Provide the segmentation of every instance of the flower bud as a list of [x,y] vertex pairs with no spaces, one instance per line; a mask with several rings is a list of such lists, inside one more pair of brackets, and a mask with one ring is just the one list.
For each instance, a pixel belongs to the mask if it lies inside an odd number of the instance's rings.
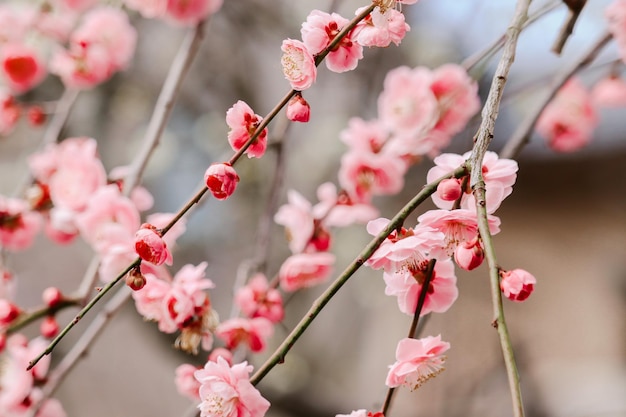
[[33,126],[37,127],[43,125],[46,120],[46,115],[42,107],[36,105],[28,108],[27,113],[27,119],[29,123]]
[[136,233],[135,238],[135,250],[142,260],[149,262],[155,265],[162,265],[167,260],[170,255],[169,251],[165,242],[157,231],[156,227],[150,224],[144,223]]
[[286,109],[286,114],[289,120],[297,122],[301,122],[305,123],[310,120],[310,107],[307,101],[303,98],[301,94],[296,94],[289,102]]
[[126,275],[125,280],[126,285],[134,291],[138,291],[144,287],[146,283],[146,279],[143,275],[138,267],[134,268]]
[[460,268],[470,271],[481,265],[485,257],[484,251],[477,237],[472,240],[463,242],[457,246],[454,255],[455,261]]
[[233,194],[239,181],[239,177],[233,167],[227,163],[216,163],[218,164],[213,164],[205,171],[204,179],[207,187],[216,199],[223,200]]
[[20,309],[14,304],[5,299],[0,299],[0,325],[9,325],[18,317],[20,313]]
[[63,296],[61,292],[58,288],[54,287],[48,287],[43,291],[42,295],[42,299],[45,304],[50,308],[52,308],[56,306],[63,300]]
[[459,199],[462,195],[461,184],[460,180],[453,178],[449,178],[441,181],[438,186],[436,191],[438,195],[442,200],[447,201],[455,201]]
[[500,288],[506,297],[513,301],[524,301],[532,292],[536,283],[536,278],[528,272],[522,269],[516,269],[509,271],[501,271],[500,274],[501,281],[500,282]]
[[50,339],[54,337],[58,334],[59,330],[59,325],[54,316],[50,315],[45,317],[40,326],[40,332],[43,337]]

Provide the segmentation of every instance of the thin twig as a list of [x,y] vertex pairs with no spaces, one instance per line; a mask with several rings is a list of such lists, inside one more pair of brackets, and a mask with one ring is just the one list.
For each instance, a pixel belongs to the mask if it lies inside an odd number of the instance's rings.
[[555,96],[561,87],[576,73],[592,63],[600,52],[612,38],[611,34],[606,32],[597,40],[581,58],[575,61],[569,66],[563,69],[563,71],[556,75],[550,87],[541,101],[519,126],[513,134],[500,153],[500,158],[514,158],[519,152],[530,140],[533,129],[542,112],[545,108]]
[[568,15],[564,23],[561,28],[556,40],[552,47],[552,51],[558,55],[560,55],[565,44],[573,32],[574,27],[585,5],[587,0],[562,0],[568,7]]
[[252,384],[256,385],[278,364],[283,362],[286,355],[300,337],[330,300],[348,280],[372,255],[389,234],[401,226],[407,217],[436,190],[437,185],[444,179],[455,177],[459,178],[468,173],[467,168],[463,166],[450,173],[424,186],[421,191],[394,216],[384,230],[371,240],[360,253],[329,287],[321,296],[317,298],[309,310],[292,331],[270,357],[257,371],[251,378]]
[[512,400],[514,417],[524,417],[524,411],[518,373],[510,340],[505,320],[499,284],[499,272],[496,258],[487,218],[485,195],[485,185],[482,174],[482,165],[485,154],[493,138],[495,126],[504,89],[510,69],[514,61],[519,35],[527,19],[531,0],[518,0],[513,18],[507,33],[507,38],[503,50],[503,54],[498,64],[486,102],[483,108],[481,124],[475,138],[475,142],[470,160],[471,165],[470,182],[476,201],[479,231],[484,245],[489,267],[492,300],[496,325],[504,358]]

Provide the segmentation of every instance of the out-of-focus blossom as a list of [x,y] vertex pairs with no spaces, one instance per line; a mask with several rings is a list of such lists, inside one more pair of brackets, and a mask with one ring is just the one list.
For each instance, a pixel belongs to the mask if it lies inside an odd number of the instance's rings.
[[341,159],[341,165],[338,175],[340,184],[348,193],[354,201],[369,203],[372,197],[378,195],[392,195],[399,192],[404,184],[404,175],[408,167],[404,160],[396,156],[383,153],[377,154],[359,151],[348,151]]
[[375,207],[370,204],[358,202],[351,199],[348,193],[343,190],[338,192],[336,186],[332,183],[328,182],[320,185],[317,190],[317,196],[320,202],[314,206],[312,212],[316,219],[321,219],[321,224],[328,227],[346,227],[354,223],[365,223],[378,216],[379,212]]
[[200,369],[190,364],[182,364],[175,369],[175,384],[178,392],[182,395],[194,401],[200,400],[199,392],[200,386],[200,382],[194,377],[194,373]]
[[594,105],[601,107],[622,107],[626,106],[626,83],[624,79],[620,77],[608,77],[601,80],[595,84],[591,92],[592,101]]
[[273,334],[273,326],[271,321],[263,317],[258,317],[250,319],[236,317],[225,321],[219,324],[215,331],[215,335],[224,341],[226,348],[232,350],[243,344],[247,346],[251,352],[261,352],[265,349],[267,341]]
[[42,222],[39,214],[30,210],[28,205],[24,200],[12,198],[7,198],[0,195],[0,245],[11,251],[19,251],[28,248],[33,242],[36,235],[40,229]]
[[332,271],[332,266],[335,261],[335,255],[325,252],[317,253],[305,253],[293,255],[286,259],[281,266],[279,273],[280,285],[283,290],[290,292],[300,289],[314,286],[326,281]]
[[258,317],[263,317],[268,319],[274,323],[280,322],[284,316],[283,302],[281,294],[277,289],[270,287],[265,275],[259,273],[253,276],[246,285],[240,288],[235,295],[234,301],[241,310],[246,316],[251,318]]
[[17,93],[23,93],[31,89],[41,82],[46,74],[46,69],[38,52],[33,48],[21,43],[11,43],[0,46],[0,67],[4,79],[10,88]]
[[274,221],[278,224],[285,226],[286,235],[289,242],[289,247],[294,254],[300,253],[304,251],[313,236],[315,228],[315,222],[312,213],[312,208],[311,203],[295,190],[289,190],[287,193],[288,203],[281,206],[277,211],[274,217]]

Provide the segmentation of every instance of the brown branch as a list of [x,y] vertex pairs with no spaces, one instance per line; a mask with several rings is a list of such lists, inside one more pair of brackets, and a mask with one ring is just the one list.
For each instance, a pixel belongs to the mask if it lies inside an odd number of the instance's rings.
[[587,0],[562,0],[568,6],[568,15],[558,34],[557,38],[552,46],[552,50],[555,54],[560,55],[565,44],[573,32],[574,27],[585,5]]

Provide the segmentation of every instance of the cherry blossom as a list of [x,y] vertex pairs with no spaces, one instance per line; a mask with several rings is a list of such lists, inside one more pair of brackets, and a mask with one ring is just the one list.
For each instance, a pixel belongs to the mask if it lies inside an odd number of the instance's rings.
[[405,338],[399,341],[396,351],[396,362],[391,366],[386,379],[386,385],[390,387],[406,386],[413,390],[419,388],[423,383],[436,376],[444,370],[444,363],[446,358],[443,354],[449,349],[450,345],[449,343],[441,341],[441,335],[435,337],[431,336],[419,339],[413,339]]
[[330,275],[335,259],[335,255],[325,252],[318,253],[305,253],[293,255],[286,259],[281,266],[279,273],[280,285],[283,290],[290,292],[300,289],[314,286],[326,281]]
[[222,357],[231,367],[233,363],[233,354],[229,349],[219,347],[212,350],[209,356],[209,361],[217,362],[218,357]]
[[286,109],[286,114],[288,119],[292,121],[306,123],[310,120],[310,106],[307,101],[303,98],[301,94],[296,94],[289,102]]
[[175,369],[175,384],[178,392],[182,395],[194,401],[200,400],[199,391],[200,387],[200,383],[194,376],[195,372],[200,369],[190,364],[182,364]]
[[283,41],[281,48],[283,54],[281,58],[281,63],[284,75],[294,90],[302,91],[308,89],[315,82],[317,75],[317,69],[313,55],[309,51],[304,43],[300,41],[291,39],[287,39]]
[[257,317],[252,319],[240,318],[235,318],[229,319],[219,324],[215,331],[215,335],[224,341],[227,349],[233,350],[242,344],[247,345],[251,352],[261,352],[265,349],[267,341],[273,334],[273,326],[271,321],[263,317]]
[[320,185],[317,190],[317,195],[319,202],[313,207],[312,212],[315,218],[320,219],[321,224],[328,227],[346,227],[354,223],[365,223],[378,216],[378,210],[373,206],[369,204],[357,202],[350,198],[349,194],[343,190],[338,192],[336,187],[332,182],[327,182]]
[[515,270],[503,271],[500,272],[500,287],[504,295],[511,300],[520,302],[526,300],[534,290],[534,286],[536,283],[536,278],[528,272],[522,269],[513,269]]
[[285,229],[290,250],[295,254],[303,252],[309,243],[315,230],[315,220],[312,214],[312,208],[311,203],[295,190],[290,190],[287,192],[288,204],[282,205],[277,211],[274,217],[274,221],[279,224],[285,226]]
[[[302,25],[301,32],[303,43],[311,54],[316,55],[323,51],[349,22],[348,20],[336,13],[329,14],[318,10],[313,10]],[[362,46],[352,38],[354,32],[354,28],[330,51],[325,60],[325,64],[329,70],[339,73],[355,69],[359,61],[363,56]]]
[[362,151],[374,153],[378,153],[382,151],[385,144],[389,136],[388,130],[382,122],[377,119],[366,121],[357,117],[353,117],[348,122],[348,127],[340,132],[340,140],[349,146],[351,150]]
[[[233,150],[239,151],[250,138],[255,131],[262,120],[261,116],[255,114],[248,104],[240,100],[226,112],[226,122],[231,129],[228,133],[228,140]],[[264,154],[267,144],[267,128],[265,128],[258,136],[253,143],[249,146],[245,152],[249,158],[255,157],[259,158]]]
[[[216,13],[222,6],[223,0],[167,0],[167,5],[166,16],[167,20],[180,24],[189,26],[196,24],[210,15]],[[146,4],[146,0],[141,1]]]
[[224,200],[233,194],[239,181],[239,177],[233,167],[227,163],[221,163],[217,164],[212,164],[206,171],[204,175],[205,184],[217,200]]
[[230,366],[221,356],[216,362],[210,361],[202,369],[195,372],[195,377],[200,383],[199,393],[201,402],[199,406],[201,417],[263,417],[271,405],[250,382],[249,375],[253,368],[245,362]]
[[558,152],[573,152],[585,146],[591,141],[593,132],[598,123],[597,111],[593,105],[591,94],[583,84],[576,78],[571,78],[559,91],[556,96],[546,107],[541,114],[536,125],[537,132],[546,139],[549,147]]
[[463,269],[470,271],[481,265],[485,256],[484,250],[480,241],[477,237],[472,240],[460,243],[457,247],[454,253],[454,259],[457,265]]
[[45,66],[37,50],[21,43],[11,43],[3,45],[0,49],[0,53],[1,71],[4,79],[10,88],[17,93],[23,93],[34,87],[42,81],[46,74]]
[[27,202],[21,199],[9,198],[0,195],[0,245],[5,248],[11,251],[18,251],[23,250],[31,246],[37,233],[40,229],[42,224],[41,217],[38,213],[30,211]]
[[145,261],[156,265],[160,265],[166,262],[171,265],[172,259],[171,252],[168,250],[167,245],[156,228],[156,227],[145,222],[135,234],[135,249],[137,254]]
[[234,300],[236,304],[246,316],[251,318],[258,317],[264,317],[275,323],[282,321],[284,315],[283,302],[281,294],[278,290],[270,287],[265,275],[259,273],[251,277],[246,285],[237,290]]
[[[412,316],[415,312],[418,302],[426,277],[427,262],[422,262],[421,264],[402,269],[395,272],[383,272],[383,278],[386,284],[385,294],[397,297],[399,309],[404,313]],[[420,316],[433,312],[441,313],[447,311],[458,297],[458,289],[456,285],[456,277],[454,273],[454,265],[450,259],[436,262],[427,292]]]
[[622,107],[626,106],[626,83],[623,78],[614,76],[604,78],[595,84],[591,92],[592,101],[595,106],[606,107]]
[[[410,27],[405,21],[404,15],[397,10],[390,8],[383,11],[380,7],[376,7],[367,17],[357,24],[355,31],[355,41],[365,47],[387,47],[393,42],[397,47],[410,29]],[[366,8],[362,7],[356,10],[355,14],[358,15]]]

